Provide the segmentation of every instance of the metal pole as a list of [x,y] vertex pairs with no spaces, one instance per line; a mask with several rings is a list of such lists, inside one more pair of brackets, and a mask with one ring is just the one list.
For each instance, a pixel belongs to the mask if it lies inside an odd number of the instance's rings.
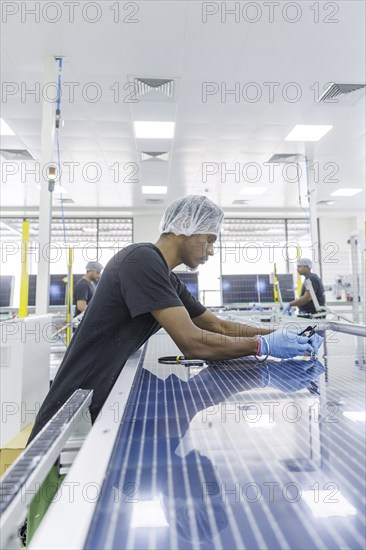
[[312,143],[306,143],[306,172],[308,196],[309,208],[311,239],[312,244],[314,248],[312,262],[313,260],[313,272],[319,275],[320,274],[319,265],[319,238],[317,218],[317,186],[315,178],[315,172],[313,168],[313,148]]
[[353,314],[353,319],[357,324],[359,321],[359,295],[358,272],[358,264],[357,243],[357,239],[356,235],[352,235],[348,242],[351,247],[351,252],[352,274],[352,288],[353,300],[352,304]]
[[21,265],[21,278],[20,297],[19,318],[27,317],[28,313],[28,296],[29,284],[28,261],[29,235],[30,233],[30,222],[25,220],[24,220],[22,224],[22,242]]
[[72,334],[72,316],[73,294],[73,272],[72,268],[73,256],[73,250],[71,246],[68,250],[68,273],[67,296],[67,301],[66,299],[67,306],[66,323],[67,321],[66,336],[66,346],[68,346],[70,342]]
[[[297,297],[300,297],[302,288],[302,281],[301,276],[298,272],[297,275]],[[297,260],[299,260],[301,256],[301,250],[300,246],[297,246]]]
[[[40,249],[36,291],[36,314],[40,315],[48,312],[49,298],[49,290],[50,268],[49,257],[51,237],[52,203],[52,194],[48,189],[48,180],[44,177],[45,168],[53,159],[55,124],[55,110],[56,100],[54,103],[43,99],[42,116],[42,124],[41,145],[42,149],[41,158],[41,169],[42,173],[39,212],[39,249]],[[57,88],[57,77],[58,67],[54,56],[46,56],[44,66],[44,84],[52,82]]]

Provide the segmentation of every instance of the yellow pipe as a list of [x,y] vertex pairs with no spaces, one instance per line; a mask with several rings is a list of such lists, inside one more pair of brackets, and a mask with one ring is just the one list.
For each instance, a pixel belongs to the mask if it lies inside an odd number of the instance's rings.
[[28,296],[29,284],[28,261],[29,235],[30,233],[30,222],[23,220],[22,225],[22,236],[21,259],[21,278],[20,295],[19,318],[25,318],[28,314]]
[[73,278],[72,269],[73,253],[73,249],[70,247],[68,250],[68,283],[66,295],[67,299],[66,302],[67,307],[66,320],[67,324],[66,333],[66,345],[68,346],[70,342],[72,334],[72,317],[73,295]]
[[276,263],[273,264],[274,272],[274,282],[273,286],[274,302],[278,302],[279,300],[279,296],[277,287],[276,283],[278,282],[276,270]]
[[[300,274],[297,274],[297,292],[299,298],[301,294],[302,284],[302,280]],[[297,246],[297,259],[298,261],[301,257],[301,250],[300,246]]]

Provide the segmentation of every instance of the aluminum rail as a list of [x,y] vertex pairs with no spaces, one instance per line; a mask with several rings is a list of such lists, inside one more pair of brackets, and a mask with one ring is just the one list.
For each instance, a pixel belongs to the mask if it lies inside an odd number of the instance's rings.
[[8,550],[19,547],[15,538],[17,529],[25,516],[27,507],[57,459],[71,433],[82,418],[92,399],[92,390],[79,390],[75,391],[67,401],[51,419],[9,469],[5,473],[0,482],[0,529],[1,533],[0,548]]
[[[29,544],[28,550],[73,550],[82,548],[87,537],[97,501],[94,494],[89,497],[87,492],[89,487],[95,491],[102,487],[105,475],[115,443],[120,423],[128,419],[131,412],[129,404],[129,398],[132,386],[139,377],[147,344],[130,356],[122,370],[103,407],[75,460],[67,476],[68,488],[72,487],[72,500],[68,489],[62,490],[62,485],[57,498],[51,505]],[[66,529],[59,528],[62,517],[62,525],[67,525]]]
[[325,321],[325,328],[333,331],[338,332],[354,335],[355,336],[366,337],[366,326],[364,325],[354,323],[350,324],[344,322],[332,321]]

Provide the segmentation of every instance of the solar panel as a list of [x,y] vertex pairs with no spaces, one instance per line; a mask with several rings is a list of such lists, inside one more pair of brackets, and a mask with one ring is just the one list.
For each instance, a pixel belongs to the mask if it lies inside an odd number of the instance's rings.
[[270,282],[270,276],[266,274],[261,274],[263,275],[258,275],[258,280],[257,284],[259,297],[259,301],[262,302],[273,302],[274,298],[273,290],[273,286]]
[[36,304],[36,289],[37,275],[29,275],[28,299],[28,305],[31,306],[35,306]]
[[[65,300],[66,284],[63,280],[67,277],[66,273],[65,275],[51,275],[50,284],[50,296],[49,305],[64,305],[66,302],[61,300]],[[28,306],[36,306],[36,293],[37,275],[29,275],[29,277]],[[73,274],[73,282],[74,288],[77,283],[83,276],[83,274]],[[57,296],[59,297],[57,300]]]
[[[273,302],[274,301],[273,286],[270,282],[270,276],[266,274],[252,275],[245,274],[243,275],[222,275],[223,304],[228,304],[239,303]],[[293,278],[291,274],[277,274],[279,282],[283,301],[292,301],[294,298]]]
[[277,276],[279,283],[281,291],[282,299],[285,303],[291,301],[295,299],[294,286],[294,282],[292,274],[278,274]]
[[8,276],[2,275],[0,279],[0,307],[9,307],[11,306],[12,294],[14,282],[14,276]]
[[[146,549],[173,548],[191,550],[258,548],[334,548],[336,539],[346,548],[364,548],[364,424],[348,418],[338,406],[340,397],[351,397],[354,410],[363,410],[364,373],[355,367],[354,357],[332,358],[330,382],[325,379],[325,369],[320,361],[312,361],[305,370],[303,360],[281,362],[267,361],[263,366],[250,357],[230,361],[210,362],[210,367],[194,369],[182,368],[185,378],[176,370],[163,378],[157,356],[176,353],[166,335],[156,335],[149,342],[145,360],[129,399],[129,414],[121,424],[84,547],[88,550]],[[315,385],[318,389],[317,394],[308,389]]]
[[198,277],[198,273],[180,272],[175,272],[176,274],[186,286],[190,293],[197,299],[199,299]]
[[226,304],[244,302],[259,302],[257,279],[257,275],[222,275],[222,281],[223,303]]

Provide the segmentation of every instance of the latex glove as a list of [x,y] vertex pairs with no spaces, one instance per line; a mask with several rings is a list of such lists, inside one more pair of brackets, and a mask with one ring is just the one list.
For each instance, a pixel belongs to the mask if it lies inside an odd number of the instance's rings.
[[311,345],[316,355],[324,340],[319,334],[315,333],[314,335],[310,337],[309,342]]
[[284,315],[291,315],[291,308],[290,304],[286,304],[288,305],[284,306],[282,313]]
[[[308,341],[308,337],[304,336],[299,336],[295,330],[283,328],[264,336],[259,336],[261,341],[259,355],[267,355],[268,352],[270,356],[281,358],[291,358],[297,356],[302,356],[307,353],[310,354],[314,353],[314,349]],[[264,344],[263,340],[267,341]]]

